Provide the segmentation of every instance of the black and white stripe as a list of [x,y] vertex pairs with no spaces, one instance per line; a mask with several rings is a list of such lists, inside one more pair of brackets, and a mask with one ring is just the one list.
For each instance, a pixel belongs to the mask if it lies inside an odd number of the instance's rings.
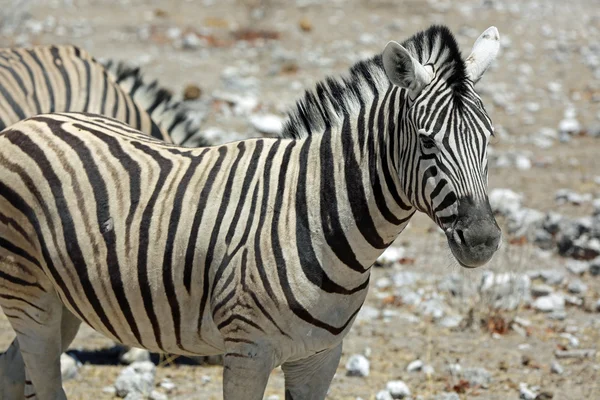
[[105,66],[96,61],[92,56],[78,47],[67,45],[63,46],[41,46],[29,48],[0,49],[0,130],[20,120],[40,114],[54,112],[89,112],[115,118],[145,133],[168,142],[173,142],[187,146],[200,146],[208,144],[199,132],[199,126],[182,103],[175,102],[167,90],[158,86],[157,81],[145,82],[139,68],[126,67],[126,64],[107,61]]
[[[339,361],[341,344],[366,297],[371,264],[401,232],[417,209],[426,212],[449,232],[449,242],[460,262],[473,267],[496,249],[492,235],[484,245],[470,243],[473,234],[463,229],[465,206],[490,233],[481,199],[485,200],[486,146],[492,127],[471,84],[478,79],[460,57],[455,40],[446,28],[434,27],[409,39],[401,49],[354,65],[347,78],[325,80],[298,102],[285,127],[285,138],[246,140],[212,147],[189,149],[155,140],[116,121],[98,115],[69,113],[41,115],[15,124],[0,134],[0,302],[16,332],[28,373],[40,399],[63,398],[56,359],[71,341],[81,320],[118,342],[155,351],[196,355],[224,354],[224,399],[261,399],[271,369],[281,364],[286,376],[286,399],[323,399]],[[416,57],[433,72],[409,69],[420,66],[401,57]]]

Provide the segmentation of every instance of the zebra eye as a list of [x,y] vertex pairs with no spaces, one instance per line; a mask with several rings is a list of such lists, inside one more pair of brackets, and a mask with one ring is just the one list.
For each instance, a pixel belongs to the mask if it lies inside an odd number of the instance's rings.
[[420,136],[421,144],[423,148],[429,150],[433,149],[438,147],[437,146],[435,140],[429,136],[421,134]]

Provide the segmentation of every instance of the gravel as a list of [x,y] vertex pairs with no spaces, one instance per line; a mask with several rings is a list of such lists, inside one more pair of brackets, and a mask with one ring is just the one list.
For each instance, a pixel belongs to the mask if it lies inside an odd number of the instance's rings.
[[347,376],[365,377],[369,376],[370,369],[370,365],[369,360],[364,356],[359,354],[355,354],[350,356],[345,366],[347,371]]

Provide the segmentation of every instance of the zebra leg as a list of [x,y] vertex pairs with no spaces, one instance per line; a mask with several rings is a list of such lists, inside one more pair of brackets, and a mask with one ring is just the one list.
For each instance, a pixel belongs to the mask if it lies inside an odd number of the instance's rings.
[[338,366],[342,351],[342,343],[334,348],[321,352],[302,360],[284,363],[282,366],[285,378],[285,400],[321,400],[325,398],[332,379]]
[[[62,348],[61,344],[62,340],[61,330],[63,311],[63,305],[55,294],[48,294],[37,299],[36,303],[40,305],[25,309],[9,308],[3,306],[6,315],[16,333],[20,350],[27,372],[27,380],[31,381],[37,395],[37,400],[67,400],[61,384],[60,357]],[[26,394],[32,395],[26,387]]]
[[[61,322],[61,348],[62,352],[66,351],[74,339],[79,329],[81,322],[77,317],[70,312],[67,308],[63,306]],[[26,399],[32,399],[36,393],[31,380],[28,376],[25,385],[24,393]],[[24,370],[24,363],[23,368]]]
[[24,389],[26,377],[25,370],[25,365],[21,355],[18,340],[15,338],[7,350],[0,357],[0,400],[22,400],[24,397]]
[[274,366],[272,350],[265,351],[263,348],[251,343],[236,343],[240,345],[227,350],[224,356],[223,367],[223,400],[262,400],[269,376]]

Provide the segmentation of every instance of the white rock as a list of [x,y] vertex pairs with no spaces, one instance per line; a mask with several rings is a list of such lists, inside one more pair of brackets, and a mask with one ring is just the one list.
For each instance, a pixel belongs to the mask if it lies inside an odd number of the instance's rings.
[[423,368],[424,364],[421,360],[415,360],[408,364],[407,369],[406,367],[407,372],[412,372],[419,371]]
[[486,369],[482,368],[467,368],[462,371],[462,375],[463,379],[467,380],[471,386],[479,386],[483,388],[487,388],[492,380],[491,375]]
[[192,50],[197,49],[205,44],[206,42],[205,40],[200,38],[194,33],[188,33],[183,37],[182,44],[183,48],[189,49]]
[[522,204],[523,196],[509,189],[504,189],[498,188],[491,191],[489,196],[489,200],[492,210],[506,216],[511,215],[515,213],[521,208]]
[[425,375],[429,377],[435,374],[435,369],[430,365],[425,365],[424,367],[423,365],[422,371]]
[[554,290],[552,286],[545,284],[534,284],[536,285],[532,285],[531,290],[532,295],[537,297],[542,296],[546,296],[554,292]]
[[150,361],[150,353],[148,350],[139,348],[131,347],[128,351],[124,353],[119,357],[119,361],[124,364],[128,365],[134,362]]
[[375,399],[378,400],[393,400],[393,398],[391,394],[386,390],[381,390],[375,395]]
[[279,136],[283,129],[283,119],[277,115],[271,114],[264,114],[260,115],[254,115],[250,117],[250,123],[254,129],[262,133],[274,136]]
[[76,377],[81,364],[77,359],[67,353],[63,353],[60,358],[61,370],[61,375],[63,381],[72,379]]
[[155,390],[151,392],[149,396],[149,400],[168,400],[168,396],[165,394]]
[[576,275],[581,275],[588,271],[590,267],[590,265],[588,262],[576,260],[568,260],[566,264],[565,265],[568,270],[572,273]]
[[377,263],[385,266],[390,265],[398,261],[404,257],[406,251],[405,248],[401,247],[390,246],[381,254],[377,260]]
[[360,310],[357,316],[357,321],[371,321],[376,319],[380,317],[381,315],[381,311],[371,306],[365,305]]
[[580,280],[578,279],[577,279],[570,282],[567,288],[569,292],[575,294],[579,294],[583,293],[588,290],[587,289],[587,285]]
[[166,378],[160,382],[159,386],[163,389],[168,393],[175,389],[176,385],[170,379]]
[[550,295],[537,298],[533,303],[533,306],[536,310],[544,312],[550,312],[559,310],[563,310],[565,306],[565,301],[564,297],[558,294],[550,294]]
[[515,159],[515,166],[520,170],[527,170],[531,169],[532,165],[531,160],[527,157],[523,155],[517,155]]
[[386,386],[387,391],[390,393],[393,399],[403,399],[411,395],[411,391],[403,381],[397,380],[395,381],[389,381]]
[[156,367],[152,362],[147,361],[143,362],[136,362],[122,370],[115,383],[118,397],[124,397],[131,393],[138,393],[147,396],[153,391]]
[[368,360],[365,356],[359,354],[355,354],[350,356],[345,366],[347,371],[347,376],[352,376],[365,377],[369,375],[370,369],[370,364]]
[[564,373],[564,369],[557,361],[553,361],[551,364],[551,372],[559,375]]
[[439,320],[437,323],[442,327],[451,329],[459,326],[463,319],[461,316],[453,315],[447,315]]
[[522,400],[535,400],[536,396],[537,396],[536,393],[529,389],[525,383],[520,383],[520,397],[518,397]]

